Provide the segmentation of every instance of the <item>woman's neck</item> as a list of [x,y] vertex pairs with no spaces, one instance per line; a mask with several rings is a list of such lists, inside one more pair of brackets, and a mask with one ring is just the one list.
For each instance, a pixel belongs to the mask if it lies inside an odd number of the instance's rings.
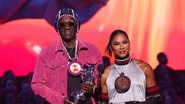
[[130,59],[129,55],[127,55],[127,56],[123,58],[117,57],[115,55],[115,64],[118,65],[125,65],[129,63]]

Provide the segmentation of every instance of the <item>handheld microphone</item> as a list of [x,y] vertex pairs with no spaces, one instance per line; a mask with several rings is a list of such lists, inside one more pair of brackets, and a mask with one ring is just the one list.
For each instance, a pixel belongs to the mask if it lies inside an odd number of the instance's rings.
[[102,93],[101,81],[101,77],[104,72],[104,68],[103,64],[99,64],[97,68],[98,70],[99,75],[98,80],[98,86],[99,87],[95,88],[95,93],[97,94],[98,98],[97,104],[102,104],[101,91]]
[[100,75],[102,75],[104,72],[104,66],[101,64],[99,64],[97,68]]

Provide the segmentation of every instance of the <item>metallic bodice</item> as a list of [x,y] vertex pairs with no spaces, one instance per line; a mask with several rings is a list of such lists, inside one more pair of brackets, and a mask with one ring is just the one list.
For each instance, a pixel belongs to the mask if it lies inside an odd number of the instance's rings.
[[[109,103],[118,104],[124,104],[124,102],[135,101],[139,101],[141,102],[147,100],[145,99],[146,85],[146,78],[144,73],[137,64],[133,61],[132,60],[129,64],[125,65],[113,65],[112,70],[110,72],[106,81],[106,83],[108,91]],[[125,76],[129,77],[131,81],[131,85],[128,91],[124,93],[120,93],[116,92],[114,85],[114,83],[116,79],[120,74],[118,74],[122,72],[126,75]]]

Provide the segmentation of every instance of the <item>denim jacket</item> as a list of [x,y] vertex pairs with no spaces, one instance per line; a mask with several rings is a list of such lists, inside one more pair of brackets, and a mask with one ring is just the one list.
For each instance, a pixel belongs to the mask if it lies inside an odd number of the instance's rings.
[[[60,41],[56,41],[56,42],[43,49],[39,55],[38,60],[37,58],[36,66],[35,68],[31,86],[35,94],[38,94],[52,104],[63,104],[65,96],[66,98],[67,96],[67,75],[68,61],[68,57],[65,50],[64,49],[61,44]],[[83,41],[79,39],[78,50],[78,60],[81,64],[85,64],[89,63],[92,64],[96,64],[96,67],[94,73],[96,75],[98,75],[97,65],[98,67],[98,65],[103,63],[101,54],[98,48],[94,45],[87,42]],[[97,78],[95,83],[97,84]]]

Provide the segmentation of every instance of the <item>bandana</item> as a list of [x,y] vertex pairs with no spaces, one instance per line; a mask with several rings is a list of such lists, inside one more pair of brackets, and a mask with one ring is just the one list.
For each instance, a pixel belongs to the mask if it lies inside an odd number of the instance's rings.
[[76,19],[77,25],[77,30],[79,30],[80,26],[80,21],[79,21],[77,13],[72,9],[66,8],[68,9],[65,9],[59,10],[56,16],[55,29],[58,33],[59,29],[58,23],[61,17],[65,16],[69,16],[73,18],[75,21]]

